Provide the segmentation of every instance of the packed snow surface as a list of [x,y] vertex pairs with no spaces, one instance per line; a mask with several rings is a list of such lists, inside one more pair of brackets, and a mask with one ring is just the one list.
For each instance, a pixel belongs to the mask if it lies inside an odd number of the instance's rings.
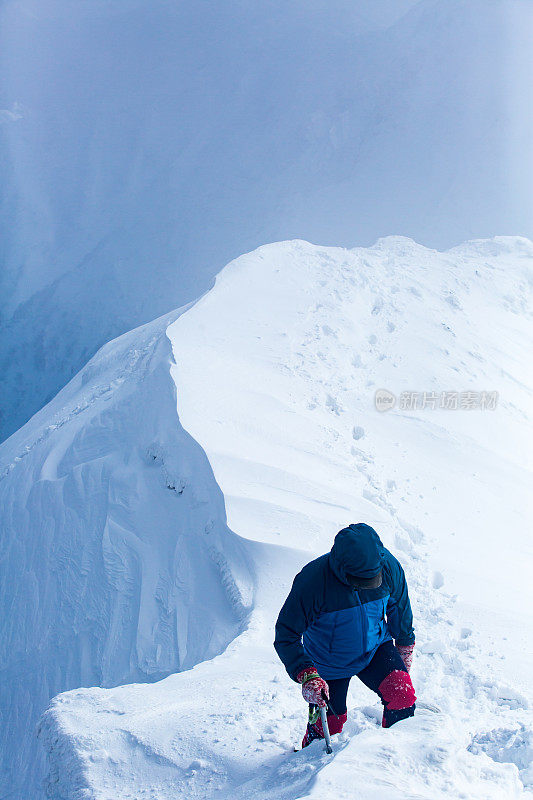
[[231,259],[263,243],[300,237],[343,246],[368,245],[385,234],[403,234],[439,249],[496,232],[533,236],[533,105],[531,97],[533,6],[530,0],[228,0],[11,0],[0,4],[0,361],[4,393],[0,416],[0,440],[11,434],[57,392],[106,341],[196,298],[210,287],[216,273]]
[[[297,241],[267,245],[230,263],[201,300],[109,343],[47,407],[2,446],[2,503],[7,511],[0,584],[8,631],[2,638],[3,717],[4,777],[10,798],[37,797],[43,767],[35,752],[33,730],[50,696],[62,690],[39,721],[39,740],[49,757],[44,789],[51,800],[314,798],[519,798],[533,787],[528,642],[532,614],[527,599],[530,570],[528,493],[531,477],[531,375],[528,352],[533,244],[522,237],[497,237],[438,252],[395,236],[366,249],[328,248]],[[416,717],[383,731],[378,699],[354,678],[349,695],[349,720],[328,757],[318,741],[300,753],[291,752],[305,728],[306,705],[272,650],[274,620],[298,568],[330,547],[336,530],[358,520],[371,524],[405,567],[414,611],[417,643],[412,674],[419,701]],[[395,394],[395,407],[380,413],[374,405],[377,389]]]

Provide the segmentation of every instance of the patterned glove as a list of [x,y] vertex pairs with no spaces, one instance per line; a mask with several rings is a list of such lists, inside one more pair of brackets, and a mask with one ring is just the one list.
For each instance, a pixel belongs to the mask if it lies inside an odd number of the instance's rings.
[[315,667],[306,667],[298,673],[296,677],[297,681],[302,684],[302,693],[303,697],[308,703],[322,707],[326,706],[326,701],[324,700],[323,693],[329,700],[329,689],[328,685],[319,675]]
[[409,674],[412,664],[413,656],[413,652],[415,644],[414,643],[409,645],[400,645],[396,644],[396,648],[403,661],[405,665],[406,670]]

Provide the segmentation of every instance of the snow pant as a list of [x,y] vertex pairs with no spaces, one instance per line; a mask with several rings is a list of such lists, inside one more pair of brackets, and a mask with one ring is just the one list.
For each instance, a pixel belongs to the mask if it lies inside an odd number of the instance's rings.
[[[384,707],[382,723],[382,727],[389,727],[401,720],[414,715],[416,697],[412,683],[403,661],[392,641],[388,640],[378,647],[371,661],[357,676],[366,686],[378,694]],[[347,718],[346,698],[351,677],[328,680],[331,707],[327,715],[329,729],[331,734],[340,732]],[[302,748],[315,739],[324,737],[321,723],[319,719],[314,725],[309,725],[302,743]]]

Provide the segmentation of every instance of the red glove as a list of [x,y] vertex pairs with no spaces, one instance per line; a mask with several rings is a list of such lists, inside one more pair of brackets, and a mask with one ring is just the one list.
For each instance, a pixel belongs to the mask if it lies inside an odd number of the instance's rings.
[[329,689],[328,685],[319,675],[315,667],[307,667],[300,671],[296,677],[297,681],[302,684],[302,694],[307,703],[324,707],[327,705],[323,695],[329,700]]
[[406,670],[409,674],[412,664],[413,656],[413,652],[415,644],[414,643],[409,645],[400,645],[396,644],[396,648],[403,661],[405,665]]

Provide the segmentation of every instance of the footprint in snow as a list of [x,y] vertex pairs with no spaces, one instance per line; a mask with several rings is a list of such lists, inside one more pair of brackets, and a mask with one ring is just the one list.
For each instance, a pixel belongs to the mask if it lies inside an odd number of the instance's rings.
[[525,788],[533,788],[533,733],[523,725],[513,729],[500,728],[476,734],[473,738],[468,750],[475,755],[484,753],[496,762],[513,764],[518,768],[520,776]]
[[398,518],[398,522],[402,529],[406,533],[413,544],[421,544],[424,540],[424,534],[422,530],[416,526],[410,523],[399,517]]
[[335,338],[339,338],[337,334],[332,328],[327,325],[322,325],[322,331],[324,335],[331,336]]
[[411,539],[406,535],[400,532],[395,532],[395,546],[402,551],[407,554],[416,559],[417,555]]
[[442,588],[444,584],[444,578],[441,572],[437,571],[435,571],[433,575],[433,588],[437,590],[438,589]]
[[380,297],[378,297],[375,302],[372,311],[372,315],[378,315],[381,311],[383,307],[383,299]]
[[455,294],[451,293],[444,298],[447,303],[453,308],[457,310],[462,310],[462,306],[457,298]]
[[326,400],[326,407],[330,409],[334,414],[339,415],[343,410],[335,398],[328,394]]
[[499,706],[506,706],[513,710],[521,709],[526,710],[529,708],[529,703],[526,697],[511,687],[495,683],[484,684],[488,690],[488,694],[490,698],[496,701]]

